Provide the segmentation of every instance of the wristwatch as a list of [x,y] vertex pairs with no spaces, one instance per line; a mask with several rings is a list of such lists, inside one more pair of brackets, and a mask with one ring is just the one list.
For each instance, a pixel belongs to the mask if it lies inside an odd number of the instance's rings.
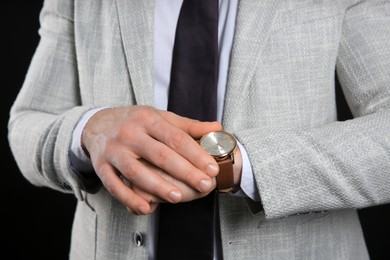
[[217,131],[215,132],[211,132],[205,135],[200,139],[199,143],[202,148],[208,153],[213,156],[219,165],[219,172],[216,177],[217,187],[217,192],[231,192],[234,188],[234,177],[233,173],[234,155],[234,151],[237,146],[237,142],[234,136],[228,132],[222,131]]

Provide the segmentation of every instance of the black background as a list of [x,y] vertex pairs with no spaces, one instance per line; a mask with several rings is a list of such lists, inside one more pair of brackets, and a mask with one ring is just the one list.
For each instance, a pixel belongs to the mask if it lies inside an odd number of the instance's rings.
[[[3,168],[1,180],[2,193],[2,210],[1,255],[8,255],[10,259],[53,259],[58,260],[67,259],[70,245],[70,237],[72,221],[76,203],[76,199],[72,195],[60,193],[46,188],[38,188],[26,181],[19,171],[9,149],[7,138],[7,123],[9,116],[9,110],[22,84],[31,59],[39,40],[38,32],[39,24],[38,16],[42,5],[42,0],[14,0],[2,3],[4,13],[1,17],[2,49],[2,70],[1,135],[2,162]],[[390,204],[358,210],[371,259],[390,259],[390,205]],[[337,87],[339,115],[340,120],[345,120],[351,117],[339,88]]]

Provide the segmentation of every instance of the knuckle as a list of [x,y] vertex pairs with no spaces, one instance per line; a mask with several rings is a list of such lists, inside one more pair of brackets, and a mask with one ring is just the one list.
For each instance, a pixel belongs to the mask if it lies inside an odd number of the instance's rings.
[[139,207],[143,204],[141,200],[142,199],[137,198],[137,196],[133,195],[128,195],[130,196],[126,196],[122,203],[123,204],[127,207],[130,208],[132,213],[136,215],[144,215],[143,213],[139,211]]
[[115,152],[117,148],[115,143],[111,141],[106,142],[104,145],[101,146],[101,147],[103,154],[111,155],[111,154],[115,153]]
[[146,107],[144,109],[140,110],[139,111],[137,114],[137,119],[138,121],[148,125],[150,124],[154,124],[156,117],[156,113],[153,109]]
[[174,133],[171,138],[170,143],[170,147],[171,145],[172,149],[177,150],[183,146],[185,142],[185,134],[178,132],[179,133]]
[[196,168],[192,167],[188,167],[186,171],[183,174],[183,181],[187,183],[192,183],[194,181],[196,174],[197,176],[197,172]]
[[126,176],[126,178],[132,181],[136,180],[137,177],[140,170],[139,166],[133,163],[126,163],[123,168],[124,169],[122,174]]
[[156,112],[153,108],[149,107],[140,107],[133,110],[127,115],[126,120],[119,124],[117,128],[115,133],[116,137],[120,140],[135,140],[140,129],[146,128],[148,126],[155,124],[157,116]]
[[125,197],[122,203],[133,210],[134,213],[135,210],[133,209],[136,209],[136,201],[133,196],[126,196],[126,199]]
[[[122,140],[122,143],[129,144],[127,145],[133,144],[139,141],[139,133],[138,129],[135,129],[135,127],[131,127],[133,128],[126,129],[126,133],[123,136],[125,139]],[[130,129],[132,130],[129,130]]]
[[135,141],[133,140],[137,140],[138,132],[139,134],[139,128],[138,130],[139,123],[134,123],[126,122],[126,124],[123,124],[119,126],[115,131],[114,129],[115,132],[113,140],[114,141],[117,143],[131,143]]
[[118,127],[117,128],[115,131],[115,135],[114,135],[116,139],[121,140],[128,138],[129,134],[132,131],[128,131],[128,128],[126,126],[122,125]]
[[97,176],[98,175],[102,182],[104,184],[108,183],[110,179],[108,176],[109,176],[109,173],[111,170],[108,164],[104,163],[97,163],[95,166]]
[[162,148],[157,151],[157,165],[160,167],[162,167],[166,165],[171,155],[171,153],[169,149],[165,148]]
[[118,198],[119,193],[118,192],[117,190],[111,181],[106,181],[105,184],[104,183],[106,189],[113,197]]

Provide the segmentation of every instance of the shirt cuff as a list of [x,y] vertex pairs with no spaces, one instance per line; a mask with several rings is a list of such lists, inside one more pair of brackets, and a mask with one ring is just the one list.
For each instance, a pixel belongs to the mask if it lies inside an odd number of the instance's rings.
[[69,154],[69,159],[72,170],[78,173],[86,173],[93,172],[94,170],[90,159],[83,149],[81,145],[81,138],[82,132],[86,124],[91,117],[97,112],[105,108],[96,108],[88,111],[83,115],[73,131],[72,139]]
[[242,143],[237,142],[238,145],[241,153],[242,159],[242,172],[240,184],[240,189],[231,194],[234,196],[243,197],[248,197],[255,201],[261,201],[260,198],[259,192],[255,181],[252,169],[249,159],[248,155],[245,149],[241,144]]

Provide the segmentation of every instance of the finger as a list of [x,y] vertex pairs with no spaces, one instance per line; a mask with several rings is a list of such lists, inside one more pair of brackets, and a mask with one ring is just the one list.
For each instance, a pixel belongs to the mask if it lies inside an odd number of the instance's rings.
[[138,160],[132,156],[132,152],[124,148],[116,147],[116,153],[108,153],[107,158],[110,163],[127,179],[136,186],[148,193],[164,200],[173,203],[177,203],[181,201],[182,197],[182,191],[173,184],[165,180],[158,174],[147,167]]
[[[171,183],[172,183],[182,191],[182,198],[181,202],[186,202],[191,201],[205,196],[210,193],[208,192],[203,193],[196,190],[184,183],[176,179],[167,173],[165,172],[153,165],[144,160],[140,160],[141,163],[152,169],[157,173],[165,180],[166,180]],[[216,182],[215,178],[212,178],[212,184],[213,190],[216,186]],[[162,203],[166,201],[160,201]]]
[[145,200],[151,205],[155,203],[167,202],[167,201],[160,198],[149,193],[144,191],[136,186],[132,185],[132,187],[131,187],[134,192]]
[[[173,177],[191,186],[200,192],[209,192],[212,188],[211,176],[216,176],[218,169],[218,165],[212,157],[203,151],[197,143],[193,139],[183,132],[179,131],[180,137],[176,136],[176,143],[172,145],[172,141],[166,139],[166,142],[171,142],[171,146],[175,146],[174,150],[161,142],[157,142],[154,138],[145,138],[145,143],[138,149],[142,149],[143,158],[170,174]],[[164,138],[169,139],[169,137],[165,137]],[[167,132],[165,135],[169,135]]]
[[[209,194],[210,193],[202,193],[197,191],[193,189],[187,185],[181,182],[176,181],[175,184],[176,185],[181,189],[183,195],[182,198],[181,202],[186,202],[195,200],[203,197]],[[132,190],[138,195],[147,201],[148,201],[150,206],[161,203],[169,203],[168,201],[164,200],[163,200],[144,191],[133,185]]]
[[160,203],[152,203],[150,204],[151,212],[152,214],[157,208],[159,204]]
[[[157,208],[159,204],[160,203],[151,203],[150,206],[150,210],[148,214],[152,214]],[[136,212],[134,212],[131,208],[127,207],[127,210],[133,214],[136,215],[148,215],[146,214],[140,214]]]
[[129,209],[136,214],[144,215],[149,214],[151,209],[149,203],[145,200],[133,192],[130,188],[126,186],[117,174],[114,168],[108,164],[103,164],[96,168],[96,172],[101,179],[102,183],[110,194]]
[[[181,202],[185,202],[195,200],[205,196],[210,193],[200,193],[184,183],[174,178],[170,175],[158,168],[144,160],[139,161],[146,166],[152,169],[164,179],[178,187],[182,192],[183,196]],[[122,177],[123,181],[136,193],[147,201],[148,201],[151,206],[157,203],[163,203],[167,202],[148,193],[144,191],[138,187],[128,181],[126,178]],[[216,186],[216,182],[214,177],[212,180],[214,189]]]
[[[159,120],[151,127],[147,129],[148,133],[154,138],[165,144],[174,151],[179,154],[187,160],[197,168],[211,177],[215,177],[218,173],[218,165],[214,158],[204,151],[194,139],[184,131],[178,128],[165,120]],[[161,145],[160,147],[154,147],[160,149],[155,151],[160,151],[160,154],[164,155],[169,152],[164,149]],[[181,160],[176,156],[174,159],[177,160]],[[154,150],[149,149],[148,149],[150,153]],[[156,165],[161,166],[161,163]],[[149,152],[149,156],[151,155]]]

